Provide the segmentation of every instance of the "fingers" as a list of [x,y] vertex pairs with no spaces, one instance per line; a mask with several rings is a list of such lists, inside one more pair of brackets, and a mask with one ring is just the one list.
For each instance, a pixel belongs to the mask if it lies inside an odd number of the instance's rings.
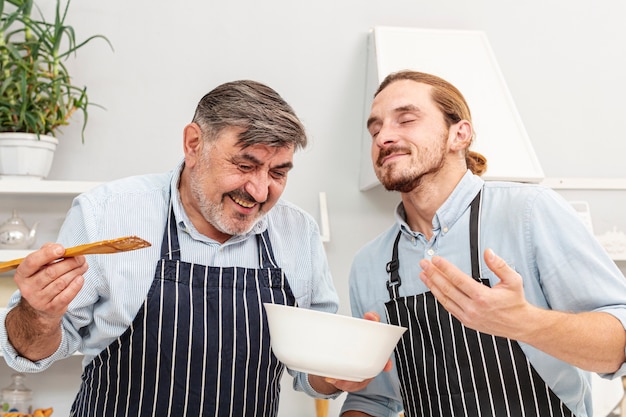
[[[36,269],[31,269],[32,264],[22,269],[17,269],[14,279],[20,288],[25,287],[27,293],[31,291],[39,292],[48,289],[53,290],[56,288],[59,290],[68,286],[70,281],[77,276],[83,274],[87,269],[87,264],[84,256],[79,256],[60,260],[49,264],[41,265]],[[27,272],[32,270],[36,270],[31,275]]]
[[433,260],[423,259],[420,262],[420,266],[423,271],[423,280],[426,283],[437,284],[441,284],[444,282],[443,278],[455,287],[466,288],[468,283],[474,280],[470,277],[470,281],[467,280],[468,275],[462,271],[453,264],[441,257],[436,256],[431,259]]
[[444,259],[440,257],[434,257],[431,261],[424,259],[419,262],[423,270],[420,274],[420,278],[446,310],[454,314],[458,314],[463,310],[462,306],[471,295],[471,294],[481,290],[475,287],[481,285],[460,270],[455,266]]
[[500,278],[502,282],[507,282],[513,279],[517,278],[521,279],[518,273],[501,258],[496,255],[492,249],[487,249],[484,253],[484,258],[488,268],[496,274]]
[[63,314],[71,301],[79,292],[84,282],[83,274],[87,271],[88,267],[84,255],[62,259],[65,249],[60,244],[46,244],[36,251],[28,255],[16,271],[14,278],[23,299],[36,311],[41,315],[54,318]]
[[[338,389],[342,391],[349,392],[353,392],[361,390],[365,388],[374,378],[369,378],[362,381],[354,381],[342,380],[333,378],[325,377],[324,380]],[[386,372],[390,371],[393,367],[393,363],[390,358],[381,372]]]
[[359,391],[363,389],[371,382],[373,378],[371,378],[361,381],[353,381],[343,380],[331,378],[325,378],[325,381],[338,389],[342,391],[348,392],[352,392]]
[[[50,273],[50,269],[61,269],[56,265],[45,269],[46,275],[52,275],[53,278],[48,285],[42,288],[38,295],[41,308],[47,310],[55,314],[61,314],[65,312],[67,306],[76,296],[84,284],[84,279],[83,275],[87,269],[87,265],[83,259],[79,266],[68,269],[69,267],[62,268],[63,273]],[[78,260],[71,260],[68,264],[76,264]]]
[[23,297],[27,299],[33,308],[40,311],[46,311],[50,314],[55,315],[64,313],[67,306],[74,298],[78,293],[84,283],[84,279],[83,275],[87,269],[87,265],[84,259],[71,259],[69,258],[46,267],[36,274],[20,284],[19,287]]
[[62,257],[65,252],[65,249],[62,245],[54,243],[45,243],[40,249],[29,254],[17,268],[16,273],[25,276],[32,276],[44,266]]
[[369,311],[371,312],[366,312],[363,317],[364,319],[377,322],[380,322],[380,318],[379,314],[373,311]]
[[[476,291],[480,291],[482,287],[477,285],[477,282],[454,265],[441,257],[433,257],[431,261],[423,258],[420,262],[423,271],[420,275],[421,280],[432,290],[435,286],[444,294],[450,292],[454,288],[469,296],[476,295]],[[484,251],[484,259],[487,266],[493,272],[504,282],[520,279],[520,275],[501,258],[495,254],[491,248]]]

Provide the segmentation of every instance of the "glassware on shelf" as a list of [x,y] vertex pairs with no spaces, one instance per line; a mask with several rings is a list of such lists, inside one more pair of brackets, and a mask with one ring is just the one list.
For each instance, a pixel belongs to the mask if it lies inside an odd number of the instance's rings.
[[0,225],[0,249],[29,249],[35,242],[35,236],[38,223],[35,223],[32,228],[29,228],[24,221],[18,214],[16,210],[13,210],[12,216]]
[[0,416],[10,412],[17,412],[25,414],[30,414],[32,411],[32,391],[24,385],[25,376],[19,372],[12,375],[12,383],[7,387],[2,390],[2,401],[0,409]]

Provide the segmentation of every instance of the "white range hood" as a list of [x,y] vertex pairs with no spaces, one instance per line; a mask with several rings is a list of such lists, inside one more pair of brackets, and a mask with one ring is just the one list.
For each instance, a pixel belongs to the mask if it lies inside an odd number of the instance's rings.
[[374,93],[387,74],[400,70],[411,69],[440,76],[455,85],[463,94],[470,107],[476,136],[472,148],[487,157],[488,169],[482,177],[486,180],[504,180],[539,183],[544,179],[544,174],[485,34],[481,31],[443,30],[388,27],[374,27],[369,34],[367,73],[362,142],[361,163],[359,186],[361,190],[366,190],[379,184],[372,167],[370,152],[371,138],[365,126],[369,114]]

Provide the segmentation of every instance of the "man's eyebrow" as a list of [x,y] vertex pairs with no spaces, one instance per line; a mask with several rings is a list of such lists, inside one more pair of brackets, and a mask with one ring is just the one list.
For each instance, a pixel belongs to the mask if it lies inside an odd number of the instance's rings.
[[417,106],[410,104],[402,106],[401,106],[395,109],[394,111],[395,113],[410,112],[421,112],[420,108]]
[[[256,165],[263,165],[262,161],[259,160],[259,159],[252,155],[247,153],[243,153],[238,156],[240,158],[248,161]],[[293,167],[293,163],[292,161],[288,161],[278,165],[271,167],[273,169],[292,169]]]
[[271,167],[273,169],[287,169],[289,170],[293,168],[293,163],[291,162],[286,162],[282,164],[281,164]]
[[[420,108],[416,106],[411,104],[407,104],[396,108],[392,111],[395,113],[411,112],[415,112],[419,113],[421,112]],[[367,128],[369,128],[371,124],[372,124],[379,120],[377,117],[373,116],[367,119]]]

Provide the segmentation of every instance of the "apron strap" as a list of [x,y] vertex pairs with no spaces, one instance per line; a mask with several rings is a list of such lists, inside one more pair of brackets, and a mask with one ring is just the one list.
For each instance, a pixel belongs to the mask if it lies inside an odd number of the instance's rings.
[[[181,260],[177,227],[171,199],[170,200],[166,224],[161,247],[161,259],[174,260]],[[272,247],[267,229],[261,234],[257,234],[256,238],[259,250],[259,263],[260,267],[265,269],[272,268],[279,268],[274,256]]]
[[397,298],[399,297],[399,293],[398,289],[401,284],[401,278],[399,274],[399,267],[398,246],[401,235],[401,231],[399,231],[394,242],[391,261],[386,264],[386,271],[390,274],[390,278],[387,282],[387,288],[391,299]]
[[481,283],[480,252],[479,248],[480,234],[480,213],[482,189],[481,189],[473,200],[470,205],[470,253],[471,259],[472,277]]
[[259,263],[262,268],[278,268],[277,263],[274,256],[272,247],[271,242],[269,238],[269,234],[267,229],[261,234],[257,234],[257,241],[259,249]]
[[[472,201],[470,205],[470,244],[472,277],[479,282],[482,282],[481,277],[481,269],[479,245],[480,237],[480,220],[481,204],[482,188]],[[386,265],[386,270],[390,277],[386,285],[391,299],[399,298],[399,288],[401,284],[401,278],[399,274],[399,267],[398,246],[401,235],[401,231],[399,231],[394,242],[392,252],[392,259]]]
[[176,260],[180,260],[180,249],[176,224],[176,220],[174,214],[172,200],[170,199],[167,218],[161,248],[161,259]]

